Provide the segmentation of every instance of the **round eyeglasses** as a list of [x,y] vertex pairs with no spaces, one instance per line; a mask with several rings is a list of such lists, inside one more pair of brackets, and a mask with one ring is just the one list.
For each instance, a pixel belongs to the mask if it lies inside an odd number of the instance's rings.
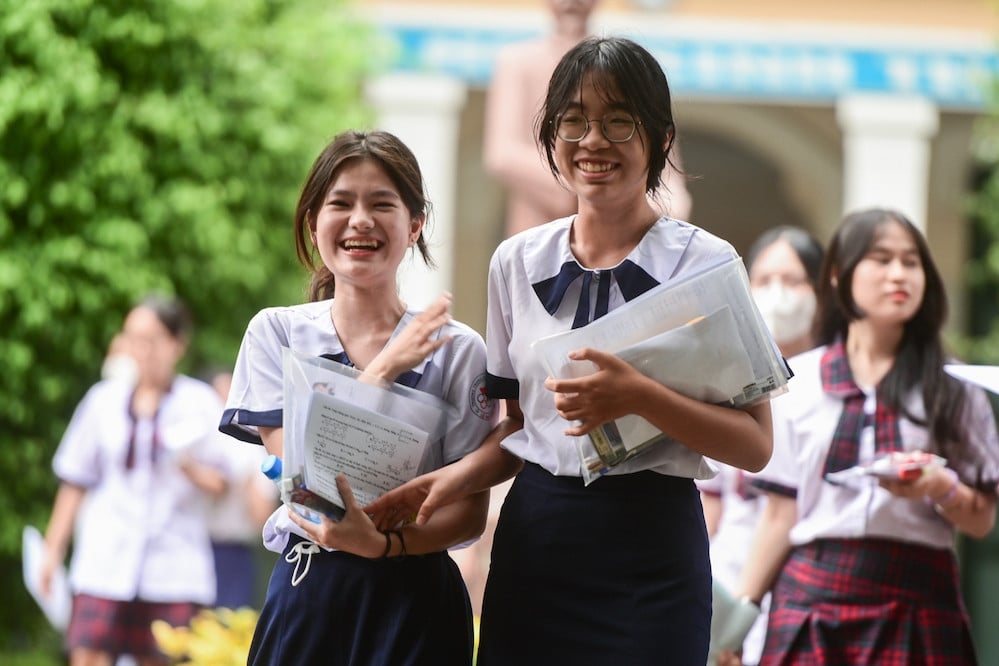
[[[617,111],[605,114],[599,121],[601,131],[606,139],[611,142],[620,143],[629,141],[634,135],[637,125],[641,123],[635,120],[629,113]],[[588,119],[578,112],[569,112],[556,117],[556,135],[564,141],[575,143],[583,140],[589,131],[591,122],[596,122],[596,119]]]

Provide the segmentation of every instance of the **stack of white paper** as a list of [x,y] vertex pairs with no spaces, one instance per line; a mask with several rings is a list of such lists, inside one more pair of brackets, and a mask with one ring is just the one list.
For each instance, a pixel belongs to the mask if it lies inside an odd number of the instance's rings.
[[946,364],[945,371],[955,377],[962,380],[979,386],[995,394],[999,394],[999,366],[975,365],[953,364]]
[[[648,376],[681,393],[698,400],[733,407],[745,407],[785,391],[790,374],[752,298],[744,265],[740,257],[732,257],[689,277],[654,288],[586,326],[539,339],[532,346],[551,376],[568,379],[588,375],[596,370],[591,362],[569,360],[568,353],[587,346],[618,355]],[[630,415],[591,431],[590,437],[577,439],[586,482],[667,438],[642,417]]]

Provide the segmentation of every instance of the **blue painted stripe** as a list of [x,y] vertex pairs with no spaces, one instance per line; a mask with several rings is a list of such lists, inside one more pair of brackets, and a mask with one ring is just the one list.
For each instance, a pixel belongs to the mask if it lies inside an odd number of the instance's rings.
[[[808,103],[827,103],[848,92],[918,93],[945,107],[981,108],[989,97],[989,83],[999,78],[999,54],[994,50],[925,47],[812,45],[800,43],[729,42],[659,37],[639,39],[663,63],[675,93],[690,96],[733,96],[745,99],[778,99]],[[383,24],[382,30],[398,47],[394,71],[443,73],[461,79],[474,86],[485,86],[490,79],[496,54],[504,45],[538,36],[538,31]]]

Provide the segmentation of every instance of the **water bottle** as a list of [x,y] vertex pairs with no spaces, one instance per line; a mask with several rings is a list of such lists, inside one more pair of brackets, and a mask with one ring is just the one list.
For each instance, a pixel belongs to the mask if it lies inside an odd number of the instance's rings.
[[299,476],[291,478],[283,478],[283,464],[282,459],[270,453],[261,463],[261,472],[269,479],[277,483],[281,491],[282,500],[289,504],[296,513],[313,523],[321,524],[323,514],[335,521],[341,520],[345,511],[340,507],[306,489]]
[[261,463],[261,472],[269,479],[280,485],[283,468],[282,459],[270,453]]

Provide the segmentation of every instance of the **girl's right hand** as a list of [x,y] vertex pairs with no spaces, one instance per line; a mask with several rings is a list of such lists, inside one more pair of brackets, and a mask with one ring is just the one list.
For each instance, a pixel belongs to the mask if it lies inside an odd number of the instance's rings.
[[452,295],[445,292],[436,301],[415,317],[406,326],[368,365],[359,377],[360,381],[373,380],[372,383],[385,382],[391,383],[401,374],[414,368],[436,350],[451,340],[451,336],[440,336],[440,329],[451,321],[450,309],[452,301]]
[[421,475],[382,495],[363,509],[381,530],[393,528],[412,519],[418,525],[424,525],[436,509],[461,498],[465,480],[457,473],[458,467],[451,465]]
[[367,558],[377,558],[384,551],[385,537],[376,527],[370,518],[361,508],[354,497],[348,481],[341,472],[336,478],[336,485],[344,505],[345,513],[341,521],[333,521],[323,515],[319,524],[302,517],[289,507],[288,516],[307,534],[309,539],[320,546],[344,551]]

